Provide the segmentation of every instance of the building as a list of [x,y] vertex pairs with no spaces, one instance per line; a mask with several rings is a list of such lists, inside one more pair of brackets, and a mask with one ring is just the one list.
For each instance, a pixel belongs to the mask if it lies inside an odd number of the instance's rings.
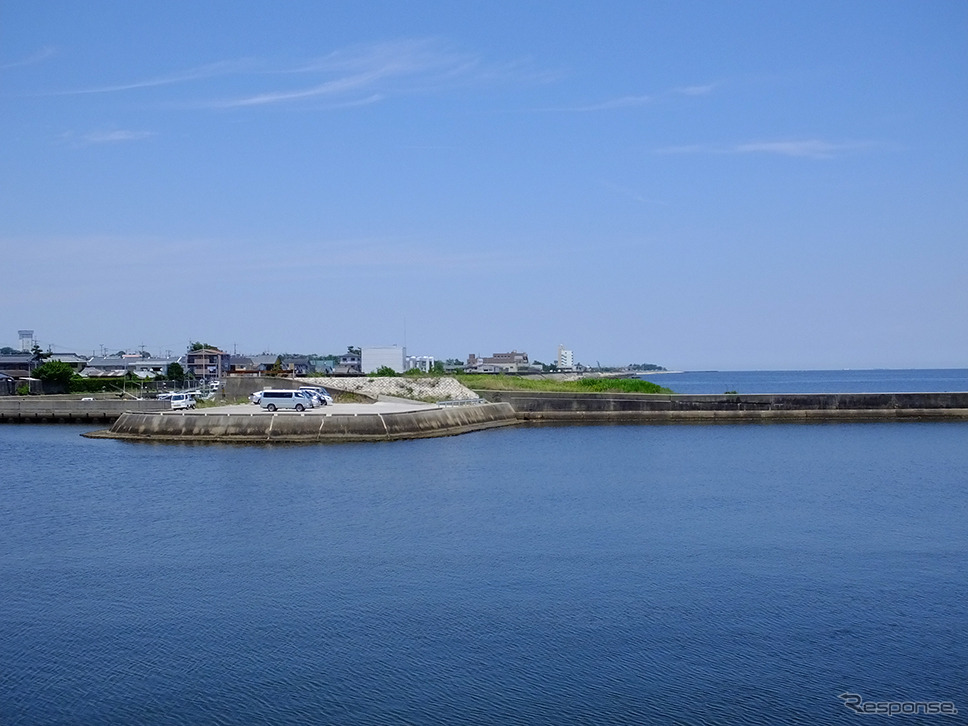
[[254,363],[251,357],[234,354],[230,357],[229,364],[229,375],[238,376],[257,376],[259,372]]
[[141,378],[152,378],[162,375],[167,375],[168,366],[173,363],[182,363],[183,358],[156,358],[148,357],[138,354],[128,354],[121,356],[95,357],[88,359],[80,374],[84,377],[92,378],[103,377],[122,377],[128,374]]
[[406,349],[396,346],[383,346],[381,347],[365,347],[361,349],[361,369],[364,374],[374,373],[381,368],[387,367],[398,373],[406,372]]
[[79,356],[73,353],[55,353],[50,355],[45,359],[48,361],[56,361],[68,364],[75,372],[80,373],[86,366],[88,361],[87,357]]
[[434,356],[406,356],[406,370],[412,370],[416,369],[429,374],[434,368],[436,362]]
[[573,351],[569,349],[565,349],[563,345],[558,345],[557,362],[557,366],[558,370],[574,370],[574,356]]
[[0,371],[15,379],[26,378],[36,367],[42,363],[31,351],[26,353],[8,354],[0,354]]
[[333,375],[358,375],[362,374],[362,364],[360,355],[352,352],[348,352],[340,356],[333,370]]
[[27,352],[32,350],[36,344],[34,337],[34,330],[18,330],[20,349],[23,352]]
[[472,373],[511,373],[524,372],[530,370],[530,365],[527,353],[513,350],[507,353],[495,353],[491,356],[482,358],[473,353],[469,355],[464,368],[465,372]]
[[218,378],[228,373],[231,357],[229,353],[214,348],[204,348],[189,351],[186,357],[186,371],[198,378]]
[[0,395],[15,395],[18,384],[17,380],[11,376],[4,373],[0,372]]

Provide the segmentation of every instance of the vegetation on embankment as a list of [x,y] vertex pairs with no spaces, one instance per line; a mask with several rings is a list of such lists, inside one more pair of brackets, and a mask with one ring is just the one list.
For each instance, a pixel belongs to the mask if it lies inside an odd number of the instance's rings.
[[473,390],[505,390],[514,391],[523,390],[556,392],[601,393],[607,392],[669,394],[674,392],[647,380],[618,378],[587,378],[571,381],[552,380],[497,374],[459,374],[452,376],[465,386]]

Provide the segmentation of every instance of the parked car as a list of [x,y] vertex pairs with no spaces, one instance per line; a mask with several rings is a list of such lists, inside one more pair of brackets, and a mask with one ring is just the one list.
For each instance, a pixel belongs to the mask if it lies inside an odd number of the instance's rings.
[[263,409],[273,412],[279,409],[294,409],[300,412],[313,407],[313,402],[309,396],[301,391],[289,389],[267,389],[261,392],[260,404]]
[[263,392],[264,391],[258,391],[253,393],[249,397],[249,401],[254,404],[260,404]]
[[170,400],[172,410],[187,409],[194,409],[196,406],[196,402],[194,396],[189,393],[177,393],[171,395]]
[[333,399],[326,389],[315,386],[302,386],[298,389],[308,393],[315,399],[316,405],[320,406],[332,404],[333,403]]

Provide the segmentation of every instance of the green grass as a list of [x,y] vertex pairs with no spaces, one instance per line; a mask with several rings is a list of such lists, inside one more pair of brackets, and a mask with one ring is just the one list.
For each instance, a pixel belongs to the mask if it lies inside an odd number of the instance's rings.
[[606,392],[670,394],[674,392],[650,381],[638,379],[586,378],[575,381],[550,380],[497,374],[458,374],[453,377],[472,390],[521,390],[559,392]]

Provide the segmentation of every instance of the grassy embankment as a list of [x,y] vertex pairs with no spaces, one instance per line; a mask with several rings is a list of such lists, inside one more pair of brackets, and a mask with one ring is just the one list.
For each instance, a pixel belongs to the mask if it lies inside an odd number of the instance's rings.
[[638,379],[585,378],[574,381],[565,381],[529,378],[528,377],[487,374],[458,374],[453,377],[471,390],[519,390],[561,392],[592,393],[614,392],[621,393],[646,393],[669,394],[674,392],[650,381]]

